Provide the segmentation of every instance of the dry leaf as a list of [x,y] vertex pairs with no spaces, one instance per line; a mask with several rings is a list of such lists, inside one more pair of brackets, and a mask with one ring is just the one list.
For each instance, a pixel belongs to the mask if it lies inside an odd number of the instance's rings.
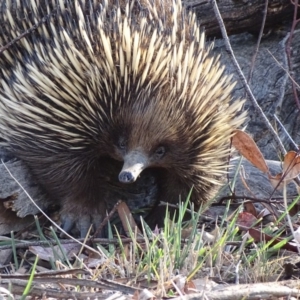
[[256,219],[258,214],[254,205],[252,202],[244,202],[244,210],[249,213],[256,217]]
[[243,212],[239,214],[236,222],[237,226],[239,226],[241,230],[246,230],[250,228],[257,222],[257,218],[253,215],[251,213],[245,212]]
[[288,184],[290,182],[300,174],[300,157],[298,153],[294,151],[290,151],[285,155],[283,165],[283,172],[278,174],[272,177],[269,173],[269,178],[270,182],[274,188],[282,189],[284,184]]
[[186,284],[184,288],[184,292],[185,294],[189,294],[197,292],[196,286],[195,285],[193,281],[192,280],[187,282],[186,283]]
[[248,134],[243,131],[239,130],[235,130],[234,133],[235,133],[233,137],[232,138],[232,144],[240,153],[242,155],[256,167],[262,171],[262,172],[266,173],[270,172],[264,158],[261,152],[254,141]]
[[117,209],[119,217],[122,223],[122,225],[126,233],[129,233],[130,231],[130,227],[133,232],[134,232],[136,228],[138,234],[142,235],[141,234],[140,230],[139,230],[135,221],[126,203],[125,202],[121,202],[118,206]]
[[[256,242],[269,242],[272,240],[274,241],[268,246],[272,247],[277,245],[275,244],[281,243],[283,239],[281,238],[275,238],[275,239],[271,236],[261,231],[254,228],[250,228],[249,231],[249,233],[251,236],[255,241]],[[286,242],[286,244],[282,245],[281,248],[284,249],[295,252],[297,253],[298,251],[297,247],[294,243],[290,242]]]
[[298,153],[294,151],[289,151],[285,156],[284,158],[283,167],[284,180],[286,181],[290,179],[292,179],[296,177],[300,174],[300,157]]
[[273,176],[269,174],[269,177],[268,175],[271,184],[274,188],[274,189],[278,188],[276,189],[282,189],[284,184],[287,184],[283,181],[282,177],[282,173],[280,173],[278,174],[274,176]]
[[[29,251],[36,255],[37,255],[42,259],[48,261],[53,258],[58,256],[59,258],[63,258],[63,254],[59,246],[48,247],[36,246],[29,246]],[[77,255],[81,249],[81,245],[79,244],[69,243],[71,244],[65,244],[61,245],[65,253],[65,254],[68,258],[69,259],[73,258],[75,254]]]
[[188,239],[191,235],[193,231],[193,227],[191,226],[188,227],[183,229],[182,228],[181,234],[181,238],[184,239]]

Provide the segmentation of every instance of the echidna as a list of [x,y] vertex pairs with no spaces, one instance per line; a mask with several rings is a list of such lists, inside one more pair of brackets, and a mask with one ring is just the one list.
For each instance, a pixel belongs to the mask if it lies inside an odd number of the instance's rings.
[[99,0],[0,0],[0,42],[2,46],[12,41],[44,18],[45,22],[16,42],[0,55],[0,132],[10,151],[25,162],[52,199],[59,200],[65,213],[65,229],[69,229],[74,221],[78,222],[83,236],[89,222],[99,223],[109,207],[119,199],[135,203],[148,203],[163,201],[177,203],[180,196],[183,200],[192,189],[191,201],[198,205],[212,196],[220,182],[226,167],[232,133],[244,121],[245,115],[236,113],[242,108],[243,100],[231,101],[231,92],[234,85],[217,58],[211,54],[212,45],[206,45],[204,33],[201,32],[194,13],[185,11],[179,0],[141,0],[137,1]]

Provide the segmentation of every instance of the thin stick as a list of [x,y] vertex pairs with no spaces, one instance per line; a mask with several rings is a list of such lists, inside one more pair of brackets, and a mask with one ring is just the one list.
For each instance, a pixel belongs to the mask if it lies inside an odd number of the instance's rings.
[[11,177],[20,187],[30,200],[33,204],[43,215],[47,220],[51,222],[51,224],[61,231],[62,232],[69,238],[74,241],[75,241],[82,246],[83,246],[87,249],[99,255],[100,255],[100,253],[94,249],[76,239],[69,234],[65,231],[55,222],[50,218],[48,216],[35,202],[29,194],[21,184],[12,174],[2,159],[1,161],[7,171]]
[[265,0],[265,4],[263,18],[259,35],[257,42],[256,48],[252,58],[251,66],[248,77],[248,84],[250,84],[252,79],[253,72],[256,59],[259,49],[261,41],[262,38],[265,25],[267,13],[268,7],[268,0]]
[[217,5],[216,0],[212,0],[213,8],[220,27],[225,44],[227,52],[229,52],[234,65],[237,71],[241,81],[244,87],[251,102],[255,109],[259,114],[262,118],[273,136],[277,145],[280,149],[283,154],[286,154],[286,151],[279,137],[271,124],[259,105],[249,86],[245,77],[235,57],[231,46],[229,40],[225,27],[225,26],[220,13]]

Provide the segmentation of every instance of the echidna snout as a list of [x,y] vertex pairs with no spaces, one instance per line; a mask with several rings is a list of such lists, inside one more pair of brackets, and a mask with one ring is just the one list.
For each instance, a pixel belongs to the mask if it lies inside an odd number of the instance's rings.
[[129,184],[135,182],[138,177],[141,173],[148,165],[148,159],[146,155],[140,151],[136,150],[132,151],[125,155],[124,160],[124,164],[122,169],[118,177],[120,182]]

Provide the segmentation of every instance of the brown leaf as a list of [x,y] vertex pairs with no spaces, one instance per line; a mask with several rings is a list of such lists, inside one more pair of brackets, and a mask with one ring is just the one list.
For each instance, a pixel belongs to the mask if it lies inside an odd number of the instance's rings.
[[244,206],[245,211],[251,214],[257,218],[257,216],[258,214],[254,205],[252,202],[246,202],[245,201]]
[[239,130],[235,130],[234,133],[235,133],[233,137],[232,138],[232,144],[240,153],[242,155],[256,167],[262,171],[262,172],[266,173],[270,172],[264,158],[261,152],[257,146],[254,141],[248,134],[243,131]]
[[122,225],[126,233],[128,233],[130,228],[134,232],[136,228],[138,234],[141,234],[140,230],[139,230],[135,221],[128,207],[125,202],[121,202],[118,206],[117,209],[119,217],[122,223]]
[[285,155],[283,165],[283,172],[275,175],[275,176],[269,175],[271,174],[268,175],[270,182],[274,188],[282,189],[284,184],[286,184],[290,182],[296,177],[300,174],[300,157],[298,153],[294,151],[290,151]]
[[289,151],[285,156],[284,158],[283,167],[284,180],[286,181],[290,179],[292,179],[296,177],[300,174],[300,157],[298,153],[294,151]]
[[181,234],[182,239],[188,239],[191,235],[193,231],[193,227],[192,226],[188,226],[190,227],[184,228],[182,229]]
[[237,222],[236,221],[237,226],[239,226],[241,230],[246,230],[252,227],[254,223],[258,222],[257,221],[257,218],[251,214],[247,212],[243,212],[238,215]]
[[184,288],[184,292],[185,294],[194,293],[196,292],[196,287],[193,281],[190,281],[186,282],[186,284]]
[[274,176],[273,176],[269,174],[268,177],[270,181],[271,185],[275,188],[280,189],[282,189],[285,183],[286,185],[289,181],[284,182],[283,179],[283,173],[279,173]]
[[[255,241],[256,242],[268,242],[272,240],[274,238],[271,236],[266,234],[261,231],[254,228],[252,228],[248,230],[250,235]],[[298,251],[297,247],[294,243],[290,242],[288,242],[280,248],[295,252],[297,253]],[[281,238],[276,238],[270,245],[270,247],[274,246],[279,243],[284,239]]]

